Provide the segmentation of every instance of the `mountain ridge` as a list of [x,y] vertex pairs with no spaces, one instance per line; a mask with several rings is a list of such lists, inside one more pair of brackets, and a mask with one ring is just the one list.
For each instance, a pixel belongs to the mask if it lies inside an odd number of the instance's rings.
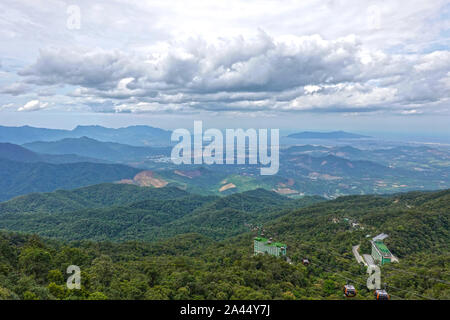
[[353,139],[370,138],[372,137],[343,131],[341,131],[321,132],[311,131],[304,131],[302,132],[290,134],[288,136],[289,138],[300,139]]
[[85,157],[74,154],[53,154],[37,153],[33,151],[18,145],[10,143],[0,143],[0,159],[4,159],[13,161],[29,163],[42,162],[57,164],[72,163],[81,162],[104,163],[108,163],[108,160],[102,160],[94,158],[89,157]]
[[149,146],[153,145],[160,146],[164,146],[171,145],[170,137],[171,131],[145,125],[124,127],[120,128],[109,128],[101,126],[82,126],[80,125],[71,130],[61,129],[52,129],[27,126],[21,126],[17,127],[11,126],[0,126],[0,142],[8,142],[16,144],[23,144],[38,141],[55,141],[67,138],[78,138],[84,136],[88,136],[91,138],[106,142],[114,142],[138,146]]
[[31,163],[12,161],[4,159],[0,159],[0,201],[10,199],[16,196],[34,192],[48,192],[60,189],[70,189],[105,182],[112,182],[133,177],[141,170],[123,165],[119,164],[109,164],[82,162],[78,163],[60,164],[54,164],[41,162]]
[[77,138],[65,138],[61,140],[53,141],[37,141],[24,144],[23,147],[35,152],[57,155],[66,154],[69,152],[76,154],[79,156],[99,159],[109,161],[116,161],[120,162],[144,160],[151,156],[160,155],[164,155],[166,156],[170,154],[169,148],[163,147],[155,147],[135,146],[121,143],[100,141],[86,136],[84,136]]

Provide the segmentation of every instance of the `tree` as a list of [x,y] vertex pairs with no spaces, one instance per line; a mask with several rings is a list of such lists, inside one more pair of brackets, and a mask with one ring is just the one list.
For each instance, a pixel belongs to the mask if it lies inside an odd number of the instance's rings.
[[61,271],[56,269],[55,269],[48,271],[47,279],[50,283],[51,282],[58,284],[62,284],[64,281],[64,277]]
[[108,298],[104,293],[100,292],[96,291],[98,292],[94,292],[89,295],[88,300],[107,300]]
[[57,285],[56,283],[52,282],[48,285],[49,292],[56,298],[61,300],[65,298],[66,296],[66,288],[62,285]]
[[109,256],[105,255],[101,255],[100,257],[95,259],[92,263],[92,266],[90,270],[92,275],[91,280],[94,286],[95,287],[100,288],[109,286],[113,278],[114,274],[114,265],[112,260]]
[[50,253],[43,249],[39,248],[32,247],[28,247],[23,249],[19,256],[19,265],[24,272],[28,275],[34,275],[37,279],[41,278],[46,275],[50,267],[52,259]]

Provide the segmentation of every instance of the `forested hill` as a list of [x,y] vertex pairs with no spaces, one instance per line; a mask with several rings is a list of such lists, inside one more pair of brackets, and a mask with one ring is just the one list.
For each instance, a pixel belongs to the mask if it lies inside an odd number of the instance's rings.
[[168,200],[187,196],[188,193],[178,188],[170,187],[161,189],[135,186],[136,185],[122,184],[105,183],[71,190],[60,190],[48,193],[34,193],[18,197],[0,204],[0,215],[10,213],[58,213],[75,211],[85,209],[91,209],[112,206],[125,205],[145,200],[155,199],[162,200]]
[[341,197],[335,200],[315,204],[306,208],[296,210],[271,223],[267,228],[271,232],[282,234],[286,241],[298,242],[307,242],[311,241],[338,248],[343,248],[350,245],[359,243],[367,235],[373,236],[382,232],[390,235],[385,241],[394,252],[401,257],[422,250],[441,252],[448,244],[450,240],[449,226],[450,210],[450,190],[435,192],[414,192],[389,196],[351,196]]
[[[373,299],[373,293],[365,288],[366,275],[365,268],[358,266],[351,252],[352,245],[361,244],[360,252],[368,252],[366,235],[385,231],[390,236],[384,241],[401,262],[382,267],[382,281],[388,283],[388,290],[393,299],[450,299],[450,286],[448,243],[448,215],[450,190],[440,192],[400,194],[388,197],[368,196],[343,197],[333,201],[324,202],[290,212],[272,222],[266,223],[266,232],[276,234],[278,239],[288,243],[288,255],[293,259],[293,264],[268,256],[252,257],[252,235],[247,233],[219,242],[197,234],[186,234],[155,243],[132,242],[116,243],[75,242],[66,244],[53,240],[42,240],[35,237],[4,234],[0,236],[0,298],[37,299],[270,299],[342,299],[342,287],[350,278],[358,289],[358,296],[354,299]],[[64,285],[64,272],[68,264],[78,264],[83,272],[82,291],[68,291]],[[312,263],[307,267],[300,264],[299,260],[306,255]]]
[[[350,280],[358,290],[357,299],[373,299],[373,292],[365,287],[367,275],[364,267],[357,264],[352,254],[352,246],[360,244],[360,253],[370,253],[369,238],[383,231],[390,236],[384,241],[399,261],[382,267],[382,282],[386,284],[392,299],[450,299],[450,260],[448,248],[449,236],[448,230],[450,190],[440,192],[400,194],[386,197],[374,196],[352,196],[313,204],[305,208],[295,209],[286,207],[281,215],[271,209],[264,212],[270,219],[264,222],[265,233],[287,244],[292,265],[280,258],[252,255],[252,232],[244,230],[241,234],[218,241],[200,234],[186,233],[156,242],[61,242],[57,240],[43,240],[33,236],[0,233],[0,298],[35,299],[342,299],[342,286]],[[237,209],[227,208],[227,202],[236,203],[233,197],[222,198],[189,196],[172,199],[171,215],[177,215],[177,202],[184,202],[189,210],[185,226],[196,210],[205,206],[211,208],[220,204],[232,217]],[[82,271],[82,290],[68,291],[64,285],[65,268],[71,264],[79,265]],[[148,205],[164,207],[169,204],[153,199],[149,199],[129,205],[137,210],[147,210]],[[164,210],[147,213],[146,219],[164,218]],[[210,220],[200,231],[221,231]],[[311,263],[307,268],[300,263],[302,257],[308,257]],[[38,211],[28,215],[40,215]],[[224,220],[216,223],[224,225]]]
[[307,197],[294,200],[263,189],[259,189],[223,197],[193,195],[176,188],[145,188],[129,185],[102,184],[71,191],[58,191],[53,193],[28,195],[0,204],[0,228],[10,230],[32,233],[70,240],[156,240],[185,233],[198,232],[216,239],[221,239],[247,231],[249,224],[260,224],[287,213],[289,209],[302,207],[325,199],[318,197]]
[[34,192],[50,192],[59,189],[71,189],[106,182],[112,182],[120,180],[132,178],[141,170],[123,165],[113,164],[88,163],[86,162],[66,164],[53,164],[40,162],[30,163],[12,161],[4,159],[0,159],[0,201],[8,200],[16,196]]

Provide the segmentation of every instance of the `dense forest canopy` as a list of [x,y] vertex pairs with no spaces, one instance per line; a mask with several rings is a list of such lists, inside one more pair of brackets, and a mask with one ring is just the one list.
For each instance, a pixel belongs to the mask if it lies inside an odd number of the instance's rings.
[[[0,236],[0,297],[4,299],[343,299],[342,286],[350,280],[358,290],[357,299],[373,299],[373,292],[366,288],[367,273],[364,266],[357,263],[352,253],[352,246],[360,244],[360,253],[370,253],[369,235],[373,236],[381,232],[389,234],[386,244],[400,262],[382,266],[382,282],[386,284],[392,299],[450,299],[450,258],[448,250],[449,236],[448,230],[450,190],[435,192],[417,192],[387,196],[348,196],[325,202],[321,199],[289,199],[260,190],[220,198],[195,196],[173,190],[171,195],[152,197],[150,193],[130,204],[126,199],[103,201],[104,208],[78,210],[77,215],[83,213],[86,219],[93,215],[103,214],[91,221],[92,229],[84,228],[76,229],[82,235],[75,242],[68,233],[56,233],[50,238],[4,231]],[[121,223],[111,227],[105,219],[109,214],[130,219],[142,213],[155,231],[159,227],[163,236],[149,237],[145,241],[118,236],[112,241],[97,242],[97,228],[103,232],[115,230],[120,234]],[[264,224],[265,233],[288,244],[288,255],[292,261],[265,255],[254,256],[251,227]],[[45,217],[43,229],[48,228],[50,221],[47,216],[53,216],[76,214],[69,211],[52,212],[53,196],[65,196],[60,192],[38,197],[39,206],[25,207],[29,216]],[[68,290],[65,284],[67,265],[79,265],[82,272],[82,290]],[[82,189],[74,191],[80,204],[83,196],[102,197],[100,193],[84,193]],[[1,215],[10,217],[18,213],[10,212],[6,203],[2,207]],[[169,211],[172,219],[169,229],[158,219],[167,220]],[[309,266],[302,265],[300,260],[306,256],[312,262]],[[183,211],[178,209],[178,202],[185,203],[187,209]],[[132,185],[122,191],[136,193]],[[18,214],[17,226],[26,221]],[[55,216],[55,229],[59,224]],[[227,229],[223,226],[226,217]],[[36,232],[45,233],[37,228]]]

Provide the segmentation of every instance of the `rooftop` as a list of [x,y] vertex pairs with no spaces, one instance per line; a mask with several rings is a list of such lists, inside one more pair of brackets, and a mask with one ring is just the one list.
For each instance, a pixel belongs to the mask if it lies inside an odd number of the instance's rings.
[[388,235],[383,233],[381,233],[379,234],[372,239],[374,241],[384,240],[384,239],[388,237]]
[[390,256],[392,255],[388,248],[387,247],[383,242],[379,241],[374,241],[375,246],[377,247],[383,256]]
[[269,240],[269,239],[261,237],[255,237],[254,240],[257,241],[262,242],[266,245],[268,246],[285,247],[286,249],[287,245],[286,244],[279,242],[273,242],[269,244],[267,243]]

